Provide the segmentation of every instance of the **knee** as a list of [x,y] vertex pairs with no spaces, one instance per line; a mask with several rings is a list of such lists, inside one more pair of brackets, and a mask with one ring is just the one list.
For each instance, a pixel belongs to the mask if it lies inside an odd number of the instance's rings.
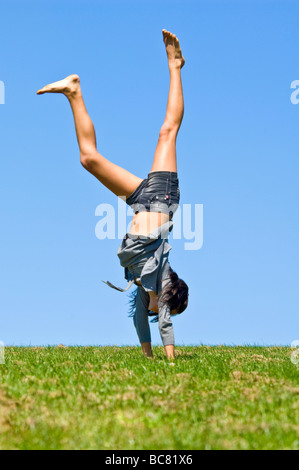
[[179,128],[179,126],[173,123],[165,122],[162,126],[160,130],[159,137],[159,139],[166,140],[168,140],[172,138],[176,138]]

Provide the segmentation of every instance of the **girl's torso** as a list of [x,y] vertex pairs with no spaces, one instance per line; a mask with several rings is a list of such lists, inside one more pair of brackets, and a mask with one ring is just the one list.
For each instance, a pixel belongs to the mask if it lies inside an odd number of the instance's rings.
[[134,215],[129,233],[137,235],[147,235],[156,229],[170,220],[172,218],[168,214],[156,212],[139,212]]

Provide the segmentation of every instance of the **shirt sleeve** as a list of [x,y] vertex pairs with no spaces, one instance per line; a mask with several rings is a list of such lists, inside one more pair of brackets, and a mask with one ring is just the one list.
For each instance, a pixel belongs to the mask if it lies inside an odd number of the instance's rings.
[[151,335],[148,317],[149,294],[141,287],[138,288],[136,299],[136,308],[135,313],[133,319],[134,323],[140,343],[151,342]]
[[164,346],[170,345],[174,345],[175,344],[173,328],[170,312],[170,308],[167,304],[159,303],[159,328],[162,341]]

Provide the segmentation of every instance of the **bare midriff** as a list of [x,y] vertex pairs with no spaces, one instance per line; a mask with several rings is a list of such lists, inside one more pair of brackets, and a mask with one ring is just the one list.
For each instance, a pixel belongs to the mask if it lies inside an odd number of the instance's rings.
[[168,214],[157,212],[140,212],[135,214],[132,220],[130,231],[129,233],[137,235],[147,235],[162,225],[168,222],[172,218]]

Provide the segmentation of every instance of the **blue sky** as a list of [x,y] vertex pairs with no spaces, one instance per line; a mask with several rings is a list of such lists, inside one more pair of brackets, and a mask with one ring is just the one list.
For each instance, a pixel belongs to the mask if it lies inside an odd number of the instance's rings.
[[[190,287],[189,309],[174,320],[176,344],[288,344],[299,338],[298,311],[298,191],[299,105],[290,104],[291,82],[299,79],[299,65],[297,50],[299,5],[294,1],[214,1],[65,1],[10,1],[0,1],[0,79],[5,85],[5,105],[0,105],[0,209],[1,213],[0,256],[0,338],[5,344],[24,345],[59,344],[138,344],[131,319],[127,318],[127,296],[106,287],[100,279],[125,284],[116,253],[120,240],[97,240],[95,208],[101,203],[117,204],[117,198],[81,168],[70,107],[63,96],[36,96],[35,91],[43,85],[72,73],[79,73],[87,107],[96,127],[99,152],[144,179],[150,169],[159,131],[165,113],[169,79],[161,31],[164,27],[179,36],[186,63],[182,72],[185,101],[185,115],[178,141],[178,166],[182,204],[204,204],[204,245],[199,251],[184,251],[184,241],[169,239],[173,248],[169,261]],[[161,344],[156,323],[152,328],[153,343]]]

